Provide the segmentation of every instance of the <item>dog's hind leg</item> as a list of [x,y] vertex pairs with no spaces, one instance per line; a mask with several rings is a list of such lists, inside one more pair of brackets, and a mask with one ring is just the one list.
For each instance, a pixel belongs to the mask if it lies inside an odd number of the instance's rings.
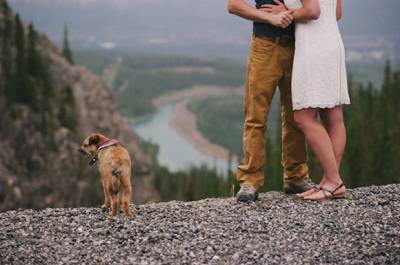
[[113,217],[116,216],[117,213],[119,208],[119,201],[118,194],[117,194],[114,192],[112,192],[111,195],[111,211],[110,215]]
[[110,185],[110,190],[112,209],[111,216],[115,216],[119,212],[121,199],[121,194],[120,187],[121,189],[120,173],[117,169],[113,168],[111,172]]
[[133,216],[130,206],[130,201],[132,192],[130,186],[126,187],[124,186],[122,191],[119,192],[122,192],[122,208],[124,213],[127,217],[132,218]]

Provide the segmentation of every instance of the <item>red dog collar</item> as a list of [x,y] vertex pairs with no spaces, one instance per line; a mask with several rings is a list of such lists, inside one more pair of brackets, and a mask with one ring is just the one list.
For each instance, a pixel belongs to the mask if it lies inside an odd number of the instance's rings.
[[118,141],[114,139],[110,139],[106,140],[101,143],[100,143],[99,147],[98,147],[96,152],[98,153],[101,150],[110,146],[112,146],[118,144]]
[[98,159],[98,155],[101,150],[111,146],[115,145],[119,143],[117,140],[113,139],[109,139],[100,143],[98,148],[97,149],[95,153],[92,157],[91,161],[89,163],[90,166],[94,165],[97,161]]

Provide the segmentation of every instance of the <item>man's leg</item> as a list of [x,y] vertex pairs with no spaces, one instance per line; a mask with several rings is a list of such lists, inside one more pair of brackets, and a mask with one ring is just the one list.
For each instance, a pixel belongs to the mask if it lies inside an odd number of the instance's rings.
[[[245,118],[243,138],[244,163],[238,166],[237,174],[237,178],[242,187],[249,186],[256,191],[263,185],[264,179],[264,175],[263,168],[265,164],[265,145],[264,134],[266,129],[266,125],[272,99],[275,92],[278,81],[281,79],[282,71],[278,63],[277,44],[272,41],[257,37],[253,38],[248,60],[244,100],[244,110]],[[250,200],[251,197],[245,196],[243,200]],[[238,195],[238,200],[242,200],[240,199],[242,188]]]
[[295,193],[304,191],[313,187],[308,175],[307,158],[307,152],[305,136],[298,126],[294,119],[292,104],[291,88],[292,70],[293,47],[281,47],[282,69],[283,67],[284,75],[279,83],[280,97],[282,113],[282,157],[281,162],[284,169],[284,191],[287,193]]

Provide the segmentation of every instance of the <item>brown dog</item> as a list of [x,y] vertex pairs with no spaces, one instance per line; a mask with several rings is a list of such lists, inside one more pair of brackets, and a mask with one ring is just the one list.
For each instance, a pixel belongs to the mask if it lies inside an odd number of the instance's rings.
[[127,217],[133,217],[130,207],[131,197],[132,191],[130,178],[131,176],[131,161],[128,151],[118,143],[118,141],[110,139],[103,135],[98,133],[93,133],[83,141],[83,145],[78,150],[83,154],[91,156],[90,166],[98,162],[98,168],[102,177],[102,181],[105,197],[104,208],[111,208],[111,216],[115,216],[119,211],[121,204],[123,211]]

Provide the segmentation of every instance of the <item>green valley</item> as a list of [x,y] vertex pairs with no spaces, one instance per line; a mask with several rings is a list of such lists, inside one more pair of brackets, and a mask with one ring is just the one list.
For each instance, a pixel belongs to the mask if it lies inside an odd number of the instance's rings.
[[163,94],[173,91],[186,89],[196,85],[211,85],[231,87],[237,87],[242,85],[244,81],[244,65],[235,61],[222,59],[201,59],[184,56],[166,55],[151,55],[131,54],[108,52],[78,52],[76,57],[78,62],[99,74],[113,87],[118,101],[118,108],[123,115],[130,117],[136,117],[151,113],[155,111],[155,107],[150,103],[154,98]]

